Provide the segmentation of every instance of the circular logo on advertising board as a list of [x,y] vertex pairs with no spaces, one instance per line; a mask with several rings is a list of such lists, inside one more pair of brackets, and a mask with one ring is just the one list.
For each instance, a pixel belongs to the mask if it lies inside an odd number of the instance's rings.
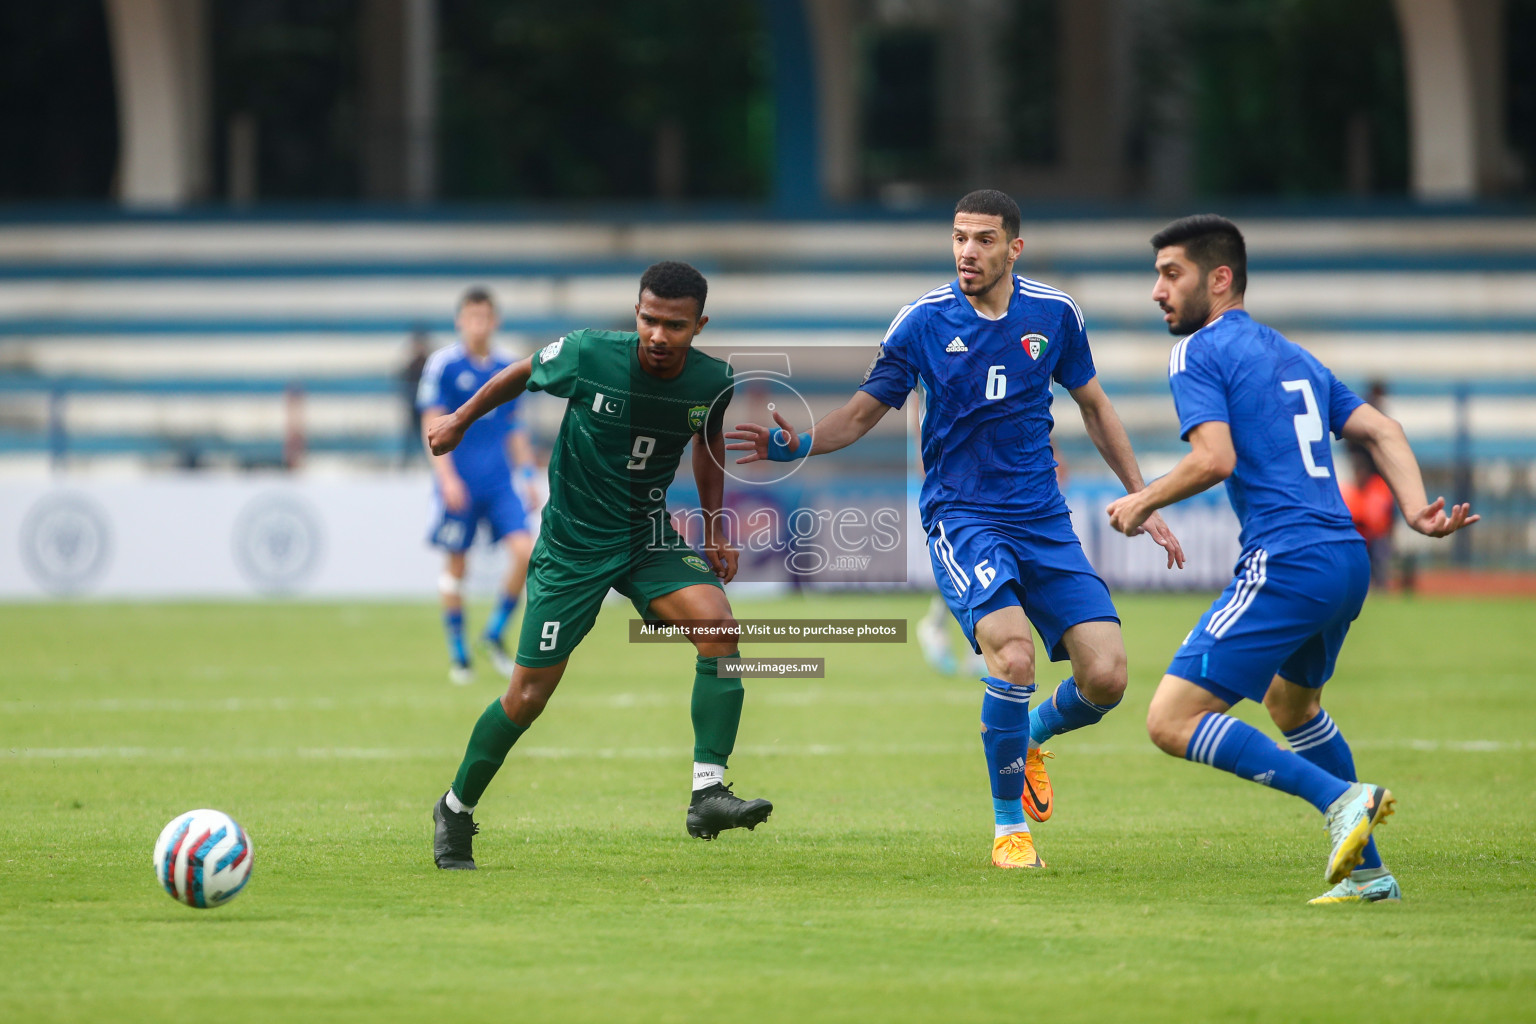
[[29,512],[21,531],[21,555],[29,572],[39,587],[52,594],[77,594],[89,588],[102,574],[109,562],[111,553],[111,535],[106,514],[94,501],[76,494],[50,494],[40,499]]
[[235,522],[233,540],[235,560],[247,580],[260,592],[277,594],[291,592],[300,588],[319,564],[324,536],[318,519],[304,502],[289,495],[270,495],[254,499],[243,509]]

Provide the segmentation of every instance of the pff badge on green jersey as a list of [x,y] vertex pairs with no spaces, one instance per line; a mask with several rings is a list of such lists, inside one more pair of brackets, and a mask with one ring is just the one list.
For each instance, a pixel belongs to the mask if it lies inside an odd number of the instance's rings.
[[699,405],[689,408],[687,416],[689,428],[694,432],[699,432],[703,427],[709,411],[709,406]]
[[701,572],[711,572],[710,568],[703,558],[691,554],[683,557],[681,562]]
[[1049,343],[1049,339],[1041,333],[1029,333],[1021,337],[1021,343],[1032,359],[1037,360],[1045,353]]

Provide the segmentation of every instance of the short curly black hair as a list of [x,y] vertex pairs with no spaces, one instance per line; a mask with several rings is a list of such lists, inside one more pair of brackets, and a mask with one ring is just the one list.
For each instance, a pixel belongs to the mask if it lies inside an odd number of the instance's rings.
[[696,316],[702,315],[707,296],[708,284],[703,274],[689,264],[678,261],[663,261],[651,265],[641,276],[639,290],[641,294],[647,291],[662,299],[694,298],[697,305]]
[[967,213],[994,216],[998,216],[1001,220],[1008,241],[1018,237],[1021,225],[1021,212],[1016,202],[1006,193],[992,189],[982,189],[969,192],[956,203],[955,214]]

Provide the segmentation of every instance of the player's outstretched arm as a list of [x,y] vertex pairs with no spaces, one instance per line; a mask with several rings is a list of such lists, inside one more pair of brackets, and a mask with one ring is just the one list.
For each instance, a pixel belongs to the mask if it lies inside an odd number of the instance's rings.
[[866,434],[892,407],[859,390],[847,403],[823,418],[806,434],[797,436],[793,426],[775,410],[774,415],[778,428],[772,428],[753,423],[738,424],[735,430],[727,432],[724,436],[736,442],[725,446],[729,449],[748,453],[735,460],[740,464],[762,461],[792,461],[812,455],[826,454],[848,446]]
[[1110,504],[1106,510],[1113,528],[1132,536],[1156,510],[1186,499],[1226,479],[1236,468],[1236,454],[1228,424],[1222,421],[1208,421],[1195,426],[1189,433],[1191,450],[1170,472],[1143,489],[1120,498]]
[[[1120,480],[1129,494],[1144,490],[1144,482],[1128,435],[1109,398],[1096,377],[1070,392],[1079,407],[1087,432],[1106,463]],[[1133,530],[1125,531],[1132,536],[1144,531],[1166,550],[1168,568],[1183,567],[1186,560],[1181,544],[1154,508]]]
[[526,388],[532,371],[532,357],[514,363],[495,375],[454,412],[431,421],[426,428],[428,445],[433,455],[441,455],[454,449],[459,443],[468,427],[491,410],[521,395]]
[[1341,432],[1345,439],[1363,445],[1370,453],[1379,472],[1390,488],[1406,521],[1416,531],[1432,537],[1444,537],[1479,520],[1481,516],[1470,513],[1470,503],[1454,505],[1448,516],[1445,511],[1445,500],[1442,496],[1429,503],[1419,466],[1400,424],[1367,403],[1358,407],[1345,422]]

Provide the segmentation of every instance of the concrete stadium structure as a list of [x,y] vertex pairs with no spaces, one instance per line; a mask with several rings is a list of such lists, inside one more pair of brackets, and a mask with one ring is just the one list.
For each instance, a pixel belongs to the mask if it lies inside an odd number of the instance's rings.
[[[399,443],[403,412],[395,381],[408,331],[423,325],[445,340],[455,296],[469,282],[488,283],[500,296],[509,341],[532,347],[576,325],[623,323],[638,270],[659,257],[689,258],[711,273],[713,339],[778,344],[875,346],[894,310],[949,274],[942,223],[554,223],[482,225],[446,223],[133,223],[15,227],[0,233],[0,386],[7,395],[5,445],[12,454],[49,452],[61,428],[71,453],[154,449],[157,436],[218,450],[220,440],[272,445],[282,441],[284,389],[302,387],[308,434],[321,448],[385,454]],[[1249,308],[1288,331],[1358,386],[1382,378],[1394,393],[1393,411],[1437,454],[1448,456],[1457,430],[1454,396],[1463,385],[1478,396],[1470,408],[1474,455],[1536,458],[1536,250],[1536,222],[1510,219],[1417,218],[1398,221],[1247,221],[1254,271]],[[1156,222],[1030,223],[1020,270],[1073,293],[1086,310],[1101,372],[1146,449],[1167,452],[1171,408],[1162,383],[1167,341],[1150,301],[1145,242]],[[1069,439],[1081,426],[1070,415],[1060,425]]]
[[[177,467],[276,467],[301,461],[310,474],[373,472],[400,464],[414,447],[400,375],[408,333],[424,326],[440,345],[450,339],[453,302],[468,283],[488,283],[502,302],[504,340],[527,351],[576,326],[629,326],[637,273],[657,258],[695,261],[712,279],[707,340],[794,349],[798,388],[832,404],[850,392],[897,308],[951,276],[944,217],[906,221],[569,221],[488,223],[445,220],[135,220],[11,225],[0,231],[0,475],[113,474]],[[1388,411],[1404,422],[1438,489],[1473,497],[1492,518],[1477,534],[1481,564],[1536,563],[1536,223],[1528,219],[1419,216],[1382,219],[1242,219],[1251,247],[1250,309],[1317,353],[1356,389],[1385,382]],[[1159,220],[1027,222],[1021,272],[1071,292],[1084,307],[1102,381],[1120,409],[1149,473],[1163,472],[1183,452],[1165,383],[1169,337],[1151,303],[1148,240]],[[1101,467],[1069,402],[1058,406],[1058,441],[1083,480]],[[558,401],[536,398],[527,405],[534,431],[549,439],[561,411]]]

